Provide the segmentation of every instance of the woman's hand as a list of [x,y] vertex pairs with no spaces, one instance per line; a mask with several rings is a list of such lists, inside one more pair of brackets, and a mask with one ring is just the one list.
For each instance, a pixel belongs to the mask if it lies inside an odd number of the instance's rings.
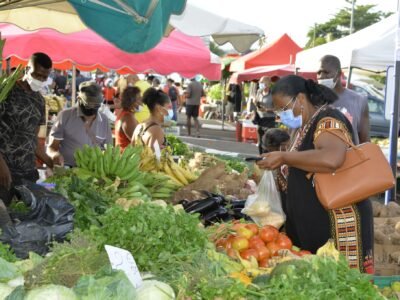
[[285,164],[284,158],[285,152],[281,152],[277,151],[279,152],[273,152],[267,153],[262,155],[263,159],[257,162],[257,165],[262,169],[273,170],[278,168],[284,164]]

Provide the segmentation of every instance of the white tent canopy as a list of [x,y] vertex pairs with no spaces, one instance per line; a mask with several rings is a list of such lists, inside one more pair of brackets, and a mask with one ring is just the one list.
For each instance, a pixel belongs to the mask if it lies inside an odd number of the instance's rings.
[[318,70],[320,64],[319,59],[328,54],[337,56],[340,60],[343,68],[354,67],[375,71],[385,71],[389,65],[393,65],[394,61],[395,45],[395,35],[397,27],[397,16],[393,15],[385,19],[353,34],[326,44],[300,52],[296,56],[296,67],[303,71],[314,71]]

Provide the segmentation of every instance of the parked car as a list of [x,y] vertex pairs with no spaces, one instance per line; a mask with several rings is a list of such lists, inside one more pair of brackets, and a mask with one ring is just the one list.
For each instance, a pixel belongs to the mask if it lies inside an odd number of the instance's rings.
[[385,119],[385,106],[384,95],[382,91],[376,88],[372,85],[361,81],[356,81],[351,83],[350,88],[356,92],[362,95],[367,96],[368,100],[369,113],[370,121],[370,137],[388,137],[390,130],[390,121]]

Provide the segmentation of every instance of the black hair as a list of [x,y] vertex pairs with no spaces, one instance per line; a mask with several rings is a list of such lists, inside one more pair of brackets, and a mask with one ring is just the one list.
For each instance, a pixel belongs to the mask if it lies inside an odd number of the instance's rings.
[[182,85],[178,82],[175,82],[175,86],[180,87]]
[[80,70],[78,69],[76,69],[76,75],[80,75]]
[[158,78],[154,78],[152,82],[154,84],[161,84],[160,80]]
[[325,63],[327,65],[333,69],[337,70],[339,75],[341,72],[341,63],[338,57],[331,55],[325,55],[325,56],[321,58],[321,62]]
[[169,78],[168,80],[167,78],[167,82],[170,82],[172,85],[174,82],[174,80]]
[[272,128],[272,129],[267,130],[263,137],[262,138],[262,143],[264,147],[280,147],[282,143],[289,141],[290,137],[290,136],[286,130],[276,128]]
[[163,106],[171,101],[167,94],[162,91],[163,90],[159,90],[152,88],[148,88],[150,89],[147,89],[143,96],[143,103],[147,105],[151,113],[152,112],[153,112],[157,104],[161,106]]
[[38,65],[46,69],[51,69],[52,67],[52,61],[48,55],[44,53],[40,52],[37,52],[33,54],[30,59],[32,63],[33,66],[38,66]]
[[141,91],[138,87],[134,87],[128,86],[129,87],[125,88],[122,94],[121,105],[122,108],[126,110],[129,110],[134,102],[136,101],[136,97],[141,93]]
[[15,67],[13,67],[9,70],[12,72],[16,71],[17,68]]
[[330,104],[334,102],[338,97],[336,93],[332,90],[324,86],[317,83],[311,79],[307,80],[299,76],[295,75],[289,75],[280,79],[274,86],[272,90],[272,95],[281,94],[285,96],[296,97],[300,93],[305,94],[308,100],[315,106],[321,106],[325,104]]
[[155,76],[153,75],[148,75],[146,79],[147,81],[151,81],[152,82],[154,80]]

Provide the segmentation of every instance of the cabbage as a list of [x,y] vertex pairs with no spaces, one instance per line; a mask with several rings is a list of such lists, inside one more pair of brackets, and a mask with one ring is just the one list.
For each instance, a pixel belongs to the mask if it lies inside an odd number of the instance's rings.
[[7,284],[1,283],[0,284],[0,300],[4,300],[8,295],[12,293],[13,289],[14,288],[9,287]]
[[18,268],[13,264],[8,262],[5,260],[1,258],[0,259],[0,282],[8,282],[8,281],[17,277],[20,275],[19,272]]
[[175,294],[172,288],[167,284],[159,281],[153,280],[145,280],[140,288],[137,289],[137,300],[147,300],[151,299],[164,300],[168,300],[175,299]]
[[77,298],[74,292],[70,289],[66,287],[58,285],[46,285],[32,290],[28,293],[25,299],[26,300],[42,300],[46,299],[69,300],[77,300]]

